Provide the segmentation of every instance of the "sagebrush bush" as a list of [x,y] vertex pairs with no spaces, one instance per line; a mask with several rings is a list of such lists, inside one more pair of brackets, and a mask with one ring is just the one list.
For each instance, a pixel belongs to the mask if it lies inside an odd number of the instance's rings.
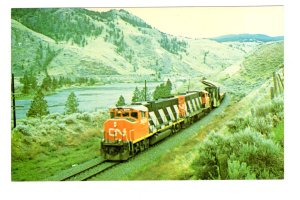
[[257,131],[264,135],[269,135],[273,127],[273,121],[269,114],[268,116],[264,117],[252,117],[250,122],[250,126]]
[[47,115],[46,119],[54,119],[55,120],[61,118],[61,114],[57,113],[52,113],[48,115]]
[[32,133],[32,132],[29,125],[22,124],[18,124],[14,130],[15,131],[22,133],[24,135],[31,135]]
[[272,104],[271,111],[273,114],[280,113],[284,111],[284,107],[283,96],[279,96],[277,97],[272,100]]
[[239,160],[228,160],[228,179],[239,180],[252,179],[250,180],[256,179],[256,177],[255,173],[251,171],[250,167],[244,162],[240,162]]
[[[276,179],[283,178],[283,152],[280,146],[271,140],[266,138],[251,128],[247,128],[237,133],[230,135],[223,135],[216,133],[210,133],[201,144],[199,150],[199,154],[191,166],[195,171],[196,178],[201,179],[255,179],[253,178],[262,179]],[[239,174],[236,172],[242,170]]]
[[77,119],[87,121],[85,122],[90,122],[92,118],[91,115],[91,114],[84,112],[86,113],[80,113],[77,115]]
[[232,120],[227,124],[228,130],[232,133],[234,133],[244,129],[250,125],[250,121],[249,117],[244,117],[246,118],[236,118]]
[[70,124],[74,124],[76,121],[76,117],[77,119],[76,115],[78,114],[73,114],[71,115],[67,115],[64,119],[63,121],[67,124],[69,125]]

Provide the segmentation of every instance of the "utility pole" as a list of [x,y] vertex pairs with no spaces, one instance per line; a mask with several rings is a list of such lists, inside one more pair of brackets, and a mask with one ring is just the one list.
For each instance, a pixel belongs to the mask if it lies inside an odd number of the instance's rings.
[[12,98],[12,102],[13,118],[13,126],[15,129],[16,125],[16,116],[15,101],[15,96],[14,81],[14,75],[12,72],[11,86]]
[[145,81],[145,93],[144,96],[145,94],[144,98],[146,102],[147,100],[147,93],[146,80]]

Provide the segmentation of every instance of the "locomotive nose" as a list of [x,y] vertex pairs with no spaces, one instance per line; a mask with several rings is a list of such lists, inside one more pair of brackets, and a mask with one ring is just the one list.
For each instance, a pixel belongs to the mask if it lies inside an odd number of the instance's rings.
[[105,140],[113,142],[128,141],[128,138],[129,140],[127,133],[129,129],[130,131],[130,124],[127,120],[123,119],[116,119],[114,120],[107,120],[109,121],[105,122],[104,129],[104,138]]

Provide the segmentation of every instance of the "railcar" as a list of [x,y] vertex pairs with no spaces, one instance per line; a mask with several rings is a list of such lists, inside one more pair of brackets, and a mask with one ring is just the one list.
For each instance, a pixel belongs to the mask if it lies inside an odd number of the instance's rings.
[[207,86],[204,90],[196,91],[191,91],[171,97],[160,99],[155,101],[141,102],[119,107],[109,108],[110,118],[104,122],[103,133],[103,137],[101,141],[100,150],[103,157],[108,160],[123,161],[128,159],[139,152],[143,151],[158,142],[188,126],[205,115],[212,109],[219,106],[225,94],[220,92],[220,87],[216,84],[206,80],[202,82]]

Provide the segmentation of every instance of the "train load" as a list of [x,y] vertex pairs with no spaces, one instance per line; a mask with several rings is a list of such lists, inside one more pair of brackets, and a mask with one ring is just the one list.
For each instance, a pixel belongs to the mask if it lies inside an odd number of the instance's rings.
[[207,86],[204,90],[194,91],[189,91],[183,94],[167,98],[160,99],[155,101],[140,102],[124,106],[109,108],[110,118],[104,122],[103,131],[103,137],[101,141],[100,150],[103,157],[108,160],[123,161],[128,159],[139,152],[143,151],[151,146],[186,127],[198,120],[214,108],[219,106],[226,93],[220,92],[220,87],[215,83],[205,80],[201,82]]

